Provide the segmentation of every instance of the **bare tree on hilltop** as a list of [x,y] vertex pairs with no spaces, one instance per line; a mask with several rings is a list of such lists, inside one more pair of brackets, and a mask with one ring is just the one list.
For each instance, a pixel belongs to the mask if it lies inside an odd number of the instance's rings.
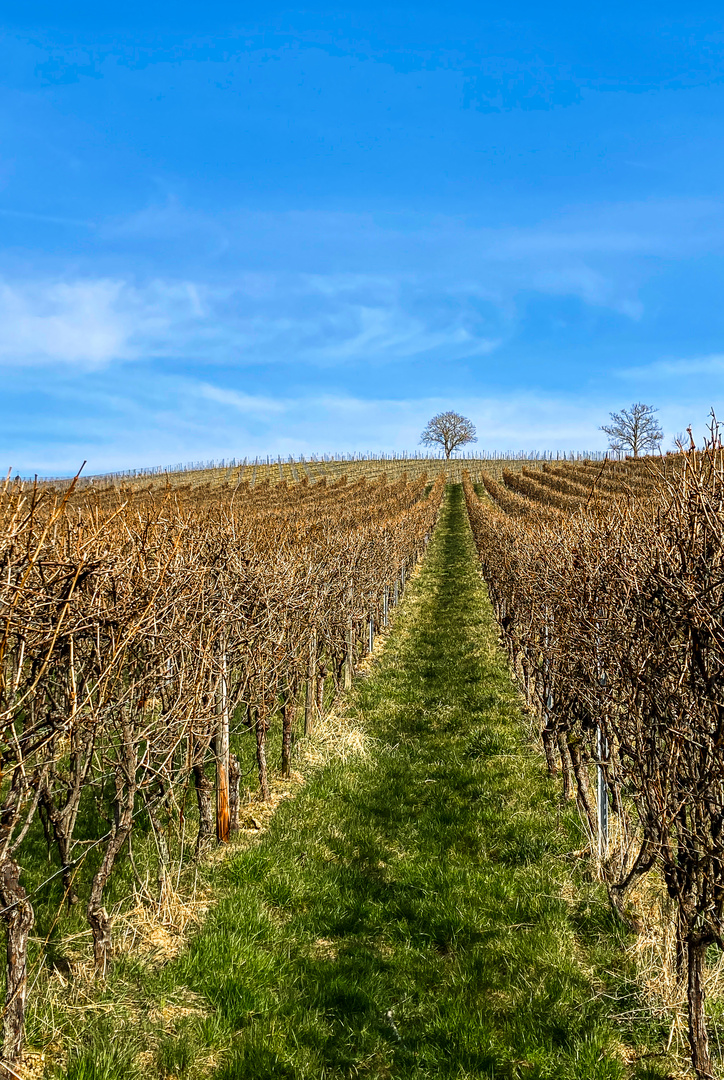
[[633,403],[629,410],[623,409],[621,413],[609,413],[612,423],[608,425],[602,425],[600,429],[609,436],[609,447],[616,451],[630,451],[636,459],[643,451],[655,451],[663,438],[663,432],[653,413],[659,410],[643,403]]
[[470,420],[453,411],[449,411],[435,415],[428,423],[421,436],[420,442],[424,445],[435,447],[440,446],[444,451],[448,460],[452,453],[461,446],[477,441],[475,426]]

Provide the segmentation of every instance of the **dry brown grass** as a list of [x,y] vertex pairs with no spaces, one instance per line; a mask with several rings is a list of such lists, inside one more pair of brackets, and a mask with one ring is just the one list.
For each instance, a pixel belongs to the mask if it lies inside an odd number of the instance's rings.
[[163,903],[152,906],[147,903],[136,893],[139,902],[129,909],[119,911],[114,920],[116,939],[115,951],[117,956],[127,954],[142,958],[152,966],[161,966],[178,956],[185,946],[191,933],[199,926],[213,902],[213,896],[209,890],[194,891],[188,898],[177,892],[168,892]]
[[319,721],[313,735],[299,744],[299,763],[304,771],[322,768],[335,759],[345,762],[354,757],[368,757],[371,739],[355,719],[333,709]]

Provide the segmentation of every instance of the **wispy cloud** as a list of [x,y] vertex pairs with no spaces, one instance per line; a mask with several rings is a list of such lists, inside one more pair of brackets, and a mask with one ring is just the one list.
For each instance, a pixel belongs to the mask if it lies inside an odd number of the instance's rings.
[[587,304],[611,309],[633,320],[639,320],[645,311],[642,302],[635,296],[622,290],[612,278],[597,271],[588,266],[579,264],[557,269],[546,269],[535,272],[532,276],[532,286],[536,291],[561,296],[577,296]]
[[[95,371],[79,385],[70,381],[52,387],[36,372],[32,391],[38,412],[35,425],[0,430],[0,460],[28,475],[36,471],[53,474],[73,473],[85,458],[89,473],[211,458],[252,457],[269,453],[285,455],[355,450],[364,451],[418,450],[420,434],[431,415],[451,406],[469,415],[478,428],[477,450],[574,449],[604,446],[597,426],[606,415],[605,409],[568,395],[522,394],[432,396],[414,393],[405,399],[381,395],[365,397],[353,393],[314,391],[298,396],[248,394],[215,381],[144,374],[140,368],[137,379],[120,384],[111,372]],[[42,450],[37,449],[37,429],[45,431],[46,441]],[[48,415],[39,415],[44,405]]]
[[[32,368],[24,377],[25,389],[34,406],[32,423],[23,418],[0,427],[0,470],[10,465],[22,473],[70,474],[86,459],[88,473],[210,459],[348,451],[418,450],[420,434],[432,414],[453,407],[471,418],[478,428],[476,451],[594,450],[606,448],[606,436],[599,430],[610,412],[626,404],[614,387],[590,397],[573,393],[521,392],[434,394],[413,391],[404,397],[377,392],[369,396],[318,387],[299,394],[245,392],[227,379],[164,375],[134,366],[134,378],[118,378],[114,370],[95,370],[81,380],[68,377],[58,381]],[[711,403],[700,394],[684,401],[672,394],[656,398],[667,446],[673,435],[693,423],[696,437],[702,437]]]
[[194,388],[202,399],[222,405],[230,406],[246,416],[277,416],[287,411],[287,405],[284,401],[265,396],[251,395],[201,382]]
[[432,298],[425,283],[358,276],[352,282],[348,277],[256,274],[225,285],[211,285],[181,280],[156,280],[137,285],[121,279],[86,279],[0,283],[0,362],[9,365],[61,364],[93,369],[119,361],[177,358],[239,366],[292,360],[327,366],[357,361],[387,362],[439,352],[449,358],[487,354],[497,347],[498,338],[487,333],[474,299],[462,292],[441,304]]
[[0,362],[9,365],[61,364],[87,368],[102,367],[114,361],[141,359],[163,347],[172,335],[176,336],[204,314],[197,290],[193,284],[181,282],[152,282],[142,289],[125,281],[101,278],[63,281],[0,282]]
[[[687,200],[582,208],[528,227],[488,227],[464,218],[309,211],[201,213],[170,197],[167,202],[114,221],[101,222],[91,232],[126,270],[101,276],[61,268],[52,276],[29,278],[6,272],[0,283],[0,363],[74,365],[93,368],[120,361],[162,357],[238,364],[263,364],[285,359],[324,366],[361,361],[388,362],[436,354],[452,359],[485,355],[520,332],[525,309],[518,297],[531,292],[554,297],[575,297],[590,308],[607,309],[635,322],[644,319],[645,309],[640,293],[650,260],[695,254],[719,244],[724,236],[724,208],[715,201]],[[160,251],[177,264],[176,273],[146,278],[126,272],[128,265],[158,264]],[[663,362],[659,374],[675,373]]]
[[96,223],[89,220],[57,215],[53,215],[20,210],[6,207],[0,207],[0,217],[47,224],[58,225],[71,228],[96,229]]
[[724,375],[724,354],[714,354],[702,357],[658,360],[646,365],[635,366],[619,369],[616,373],[620,378],[631,379],[674,378],[678,379],[683,376],[704,375],[714,376],[719,375]]

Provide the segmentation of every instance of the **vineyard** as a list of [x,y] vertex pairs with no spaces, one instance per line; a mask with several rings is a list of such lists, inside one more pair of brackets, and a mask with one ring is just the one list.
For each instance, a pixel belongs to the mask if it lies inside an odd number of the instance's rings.
[[661,459],[605,464],[544,464],[541,471],[502,472],[501,482],[486,474],[479,485],[465,478],[465,499],[482,567],[514,672],[538,718],[549,774],[559,778],[564,796],[576,799],[611,900],[622,921],[634,932],[642,928],[633,893],[645,874],[658,874],[671,907],[675,934],[675,977],[688,1003],[688,1034],[694,1070],[700,1079],[714,1076],[704,1011],[707,951],[724,947],[724,637],[722,621],[724,606],[724,460],[715,430],[704,452],[691,451]]
[[[366,456],[358,454],[315,456],[311,458],[257,458],[253,460],[192,462],[166,467],[143,468],[88,477],[83,470],[77,480],[77,488],[94,487],[128,489],[142,487],[154,489],[167,486],[224,488],[243,484],[252,487],[265,482],[273,486],[283,483],[294,484],[306,480],[312,483],[325,479],[329,484],[345,477],[350,481],[386,477],[389,481],[406,475],[411,478],[443,472],[449,482],[461,483],[463,471],[477,477],[484,471],[499,478],[503,469],[537,468],[543,461],[558,462],[565,460],[580,462],[602,460],[604,456],[600,451],[578,451],[567,454],[517,452],[513,454],[482,452],[471,457],[461,456],[450,459],[418,453],[412,456],[401,454]],[[68,484],[68,478],[46,478],[42,483],[64,490]]]
[[563,800],[578,808],[588,843],[580,858],[592,860],[620,923],[634,935],[642,930],[641,882],[652,881],[673,932],[673,981],[688,1005],[688,1036],[695,1073],[703,1080],[714,1076],[706,1022],[707,963],[724,944],[724,715],[722,711],[724,575],[724,460],[715,430],[705,450],[634,461],[541,460],[391,461],[248,465],[80,484],[6,482],[0,502],[0,705],[3,737],[0,818],[0,904],[8,941],[2,1059],[6,1077],[21,1075],[26,1027],[42,1042],[44,1023],[33,1002],[64,969],[68,942],[85,942],[91,982],[103,987],[118,954],[113,927],[126,896],[158,913],[171,907],[183,877],[239,832],[250,799],[268,804],[276,777],[291,777],[300,740],[311,738],[374,648],[435,528],[448,484],[461,484],[477,553],[511,667],[537,726],[549,775],[559,783]]
[[[132,852],[134,834],[151,835],[157,854],[157,901],[161,907],[172,885],[168,838],[192,859],[239,828],[240,771],[251,745],[262,799],[269,796],[268,740],[271,726],[279,725],[282,776],[290,772],[293,740],[313,727],[335,687],[350,684],[355,667],[385,623],[436,521],[445,481],[380,480],[288,485],[248,485],[82,490],[5,485],[0,506],[0,703],[3,737],[0,824],[0,897],[7,934],[7,985],[3,1024],[3,1058],[9,1076],[21,1053],[27,996],[46,960],[42,943],[29,950],[36,902],[43,905],[45,948],[83,908],[91,934],[96,977],[104,978],[114,950],[107,899],[122,849]],[[34,868],[20,883],[20,866]]]

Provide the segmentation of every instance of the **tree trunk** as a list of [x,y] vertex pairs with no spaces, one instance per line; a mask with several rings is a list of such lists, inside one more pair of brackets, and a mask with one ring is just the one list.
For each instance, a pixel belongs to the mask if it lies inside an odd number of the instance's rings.
[[211,795],[212,786],[206,775],[202,764],[198,763],[193,766],[193,775],[199,815],[199,828],[196,845],[196,854],[197,858],[210,844],[214,832],[213,813]]
[[62,878],[66,902],[69,908],[79,901],[74,888],[74,865],[70,857],[74,830],[85,783],[92,760],[95,741],[93,729],[79,731],[76,727],[71,734],[71,747],[69,777],[65,784],[65,802],[58,806],[48,778],[43,780],[40,796],[40,804],[44,810],[51,828],[58,851],[62,870]]
[[[153,796],[144,794],[144,801],[153,833],[158,859],[158,871],[157,878],[159,902],[159,908],[163,909],[166,905],[172,892],[169,848],[162,824],[156,812]],[[158,793],[163,795],[163,789]]]
[[310,736],[314,728],[315,688],[315,680],[308,678],[304,685],[304,737]]
[[96,903],[94,894],[92,907],[90,900],[87,909],[87,918],[92,932],[95,968],[96,976],[104,977],[110,960],[112,943],[112,923],[110,917],[100,901]]
[[255,723],[256,747],[256,751],[260,791],[261,797],[264,802],[269,801],[270,796],[270,792],[268,780],[268,769],[266,755],[266,745],[267,725],[260,712],[257,712]]
[[291,692],[289,692],[284,703],[282,713],[282,737],[281,760],[281,773],[283,778],[288,779],[291,773],[291,756],[292,734],[293,726],[296,710],[296,703]]
[[229,759],[229,825],[230,833],[235,833],[239,831],[240,784],[241,778],[241,768],[237,757],[232,754]]
[[[29,934],[34,922],[34,912],[25,890],[19,883],[19,868],[13,859],[7,859],[0,870],[0,900],[4,908],[3,918],[7,927],[6,984],[5,1007],[3,1017],[3,1039],[1,1063],[12,1066],[18,1059],[22,1049],[24,1033],[24,1018],[27,989],[27,950]],[[0,1077],[9,1077],[14,1074],[0,1066]]]
[[645,834],[638,853],[630,868],[622,880],[607,885],[608,896],[614,911],[628,929],[636,933],[641,933],[642,923],[637,913],[627,910],[626,899],[628,891],[633,883],[645,874],[649,872],[655,861],[656,849],[649,836]]
[[548,773],[550,777],[554,778],[558,775],[559,769],[556,754],[555,731],[548,715],[541,732]]
[[317,636],[316,629],[312,629],[310,636],[309,651],[309,660],[305,696],[304,731],[305,736],[310,735],[313,731],[315,719],[314,713],[315,707],[315,693],[317,658]]
[[112,872],[116,858],[130,834],[133,822],[134,803],[137,790],[135,745],[131,725],[125,721],[122,728],[123,740],[119,761],[116,766],[114,808],[114,824],[107,842],[102,862],[92,881],[86,913],[92,932],[96,975],[102,978],[107,972],[111,956],[111,920],[103,906],[103,892]]
[[597,831],[597,815],[591,802],[590,789],[587,767],[582,758],[578,744],[572,739],[568,739],[567,744],[570,755],[577,788],[577,797],[580,808],[586,816],[589,826],[591,836],[595,838]]
[[102,863],[93,880],[87,908],[87,918],[92,932],[96,976],[104,978],[110,963],[112,942],[111,937],[112,921],[103,905],[103,892],[111,873],[116,857],[127,838],[130,831],[130,825],[117,828],[108,843]]
[[320,664],[317,669],[316,690],[316,716],[318,720],[324,715],[324,697],[325,681],[327,674],[327,668],[324,664]]
[[228,842],[230,825],[229,804],[229,716],[227,688],[226,653],[222,650],[221,659],[221,672],[218,693],[217,711],[218,715],[216,742],[216,832],[217,840],[222,843]]
[[346,649],[344,673],[344,689],[349,690],[352,686],[354,667],[353,649],[354,645],[354,634],[352,620],[350,619],[348,623],[346,642]]
[[523,676],[523,681],[526,703],[529,707],[531,704],[531,669],[526,656],[524,653],[521,659],[521,663]]
[[561,761],[561,765],[563,788],[563,797],[567,800],[574,797],[573,782],[572,778],[573,774],[573,766],[566,736],[564,732],[559,732],[558,737],[558,742]]
[[45,783],[41,795],[41,806],[44,810],[52,830],[53,838],[57,848],[62,870],[62,878],[66,903],[70,909],[78,900],[73,885],[73,867],[70,857],[70,849],[71,839],[66,829],[66,817],[57,807],[48,787]]
[[707,943],[697,936],[689,938],[687,942],[688,964],[688,1005],[689,1035],[692,1057],[692,1063],[698,1080],[713,1080],[712,1065],[709,1050],[704,1005],[705,998],[704,985],[704,974]]

